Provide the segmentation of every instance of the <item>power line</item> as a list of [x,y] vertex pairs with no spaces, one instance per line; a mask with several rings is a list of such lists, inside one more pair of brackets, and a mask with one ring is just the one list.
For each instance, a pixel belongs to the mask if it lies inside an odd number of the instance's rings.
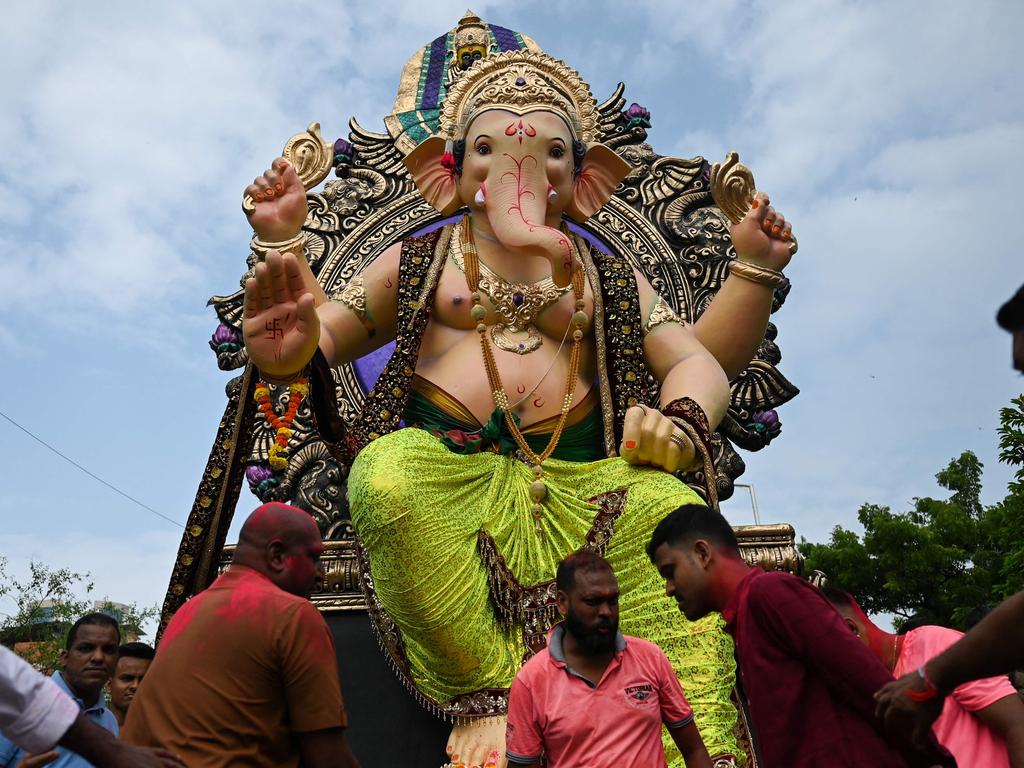
[[98,476],[57,449],[33,433],[0,410],[0,416],[40,444],[84,473],[108,488],[142,508],[180,528],[185,528],[182,524],[178,522],[147,505]]

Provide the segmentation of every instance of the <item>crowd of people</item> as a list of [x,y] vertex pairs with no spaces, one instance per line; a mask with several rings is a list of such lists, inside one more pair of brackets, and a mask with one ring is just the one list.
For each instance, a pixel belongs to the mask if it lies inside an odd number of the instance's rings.
[[[190,600],[169,622],[158,652],[140,642],[122,644],[117,621],[102,612],[84,615],[70,629],[58,671],[46,679],[5,648],[0,653],[0,766],[190,766],[291,766],[352,768],[358,764],[345,738],[346,719],[333,641],[325,621],[307,598],[323,573],[319,561],[323,546],[317,526],[304,511],[271,502],[258,508],[244,524],[232,564],[210,588]],[[739,689],[755,749],[764,768],[831,765],[1024,767],[1024,700],[1006,675],[1024,664],[1024,592],[998,606],[967,634],[928,625],[897,636],[874,625],[850,594],[832,587],[821,590],[795,575],[752,567],[743,560],[733,529],[719,512],[695,503],[675,510],[656,526],[646,552],[666,583],[666,594],[691,621],[719,610],[735,643]],[[456,766],[573,766],[666,765],[660,734],[664,725],[691,768],[712,768],[684,692],[665,654],[652,642],[618,632],[619,585],[610,564],[594,551],[582,550],[563,559],[556,574],[557,604],[564,619],[549,632],[547,647],[522,666],[510,692],[505,755],[449,755]]]

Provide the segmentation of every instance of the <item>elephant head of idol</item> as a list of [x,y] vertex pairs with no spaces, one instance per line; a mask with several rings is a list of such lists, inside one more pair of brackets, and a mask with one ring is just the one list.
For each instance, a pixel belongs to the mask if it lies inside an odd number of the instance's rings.
[[446,215],[467,206],[472,215],[484,214],[495,238],[510,252],[548,258],[556,285],[568,285],[572,267],[572,246],[562,226],[563,215],[582,223],[608,201],[620,181],[629,173],[631,166],[608,147],[596,142],[598,113],[590,88],[564,63],[539,52],[523,50],[508,52],[476,62],[455,84],[445,97],[441,118],[441,133],[424,140],[404,160],[427,203]]

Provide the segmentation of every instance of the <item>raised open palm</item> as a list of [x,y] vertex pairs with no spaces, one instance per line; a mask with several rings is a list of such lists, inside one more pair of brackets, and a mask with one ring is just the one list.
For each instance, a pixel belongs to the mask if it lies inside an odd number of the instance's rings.
[[314,308],[314,296],[304,285],[295,256],[290,253],[282,254],[272,249],[267,255],[265,262],[257,263],[254,276],[246,281],[242,328],[246,349],[252,362],[264,373],[272,377],[286,378],[299,372],[313,356],[319,342],[320,324]]

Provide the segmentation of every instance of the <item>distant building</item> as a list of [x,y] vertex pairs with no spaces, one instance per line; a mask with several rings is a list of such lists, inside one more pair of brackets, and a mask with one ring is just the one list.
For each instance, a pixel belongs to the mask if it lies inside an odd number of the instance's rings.
[[[54,663],[48,657],[54,653],[41,653],[43,645],[51,647],[57,640],[62,648],[65,634],[70,628],[76,617],[69,617],[58,602],[51,600],[40,601],[32,613],[32,617],[22,625],[8,628],[0,632],[0,643],[37,666],[48,667]],[[121,643],[136,641],[144,634],[139,626],[129,626],[124,623],[124,617],[131,614],[131,605],[107,600],[96,600],[90,605],[85,606],[80,615],[91,612],[99,612],[112,616],[121,626]]]

